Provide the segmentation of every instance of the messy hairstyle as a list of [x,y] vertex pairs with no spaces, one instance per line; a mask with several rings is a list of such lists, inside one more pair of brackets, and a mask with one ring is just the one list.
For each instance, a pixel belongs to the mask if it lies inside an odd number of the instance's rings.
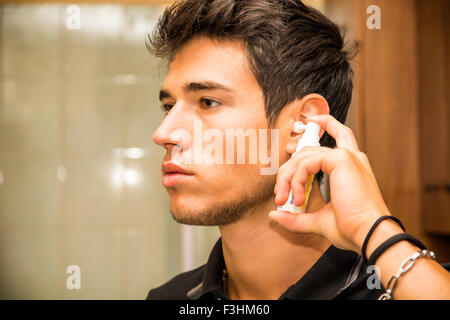
[[[352,81],[353,72],[349,63],[355,52],[355,46],[348,50],[344,49],[344,41],[339,27],[317,10],[305,5],[299,0],[184,0],[175,2],[164,11],[153,33],[147,37],[147,46],[151,53],[166,60],[170,63],[179,49],[194,37],[205,36],[214,39],[225,39],[242,41],[247,49],[250,67],[264,94],[266,116],[269,122],[269,126],[273,126],[284,106],[311,93],[318,93],[326,99],[330,108],[330,114],[344,124],[351,99],[353,86]],[[322,146],[334,147],[336,143],[332,137],[325,133],[320,142]]]

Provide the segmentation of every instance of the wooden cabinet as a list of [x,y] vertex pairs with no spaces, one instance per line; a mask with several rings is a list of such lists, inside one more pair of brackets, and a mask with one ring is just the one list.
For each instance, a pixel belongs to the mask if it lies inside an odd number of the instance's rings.
[[450,89],[450,0],[439,0],[429,1],[419,0],[417,4],[418,45],[419,67],[419,110],[420,156],[422,187],[422,209],[424,228],[426,232],[450,235],[450,178],[449,173],[450,159],[449,155]]
[[[348,35],[360,40],[360,52],[355,62],[354,96],[347,124],[352,127],[362,150],[367,153],[384,198],[392,214],[400,218],[406,226],[408,232],[418,237],[437,253],[439,262],[450,261],[450,233],[449,178],[449,151],[450,47],[450,0],[328,0],[325,7],[327,15],[348,27]],[[367,8],[371,5],[378,5],[381,11],[381,30],[371,30],[367,28]]]

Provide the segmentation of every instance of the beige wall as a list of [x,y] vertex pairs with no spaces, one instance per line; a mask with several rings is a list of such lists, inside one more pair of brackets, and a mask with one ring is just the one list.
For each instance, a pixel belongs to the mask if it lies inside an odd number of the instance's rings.
[[[19,5],[7,4],[1,10],[0,185],[0,297],[4,298],[113,299],[143,299],[149,289],[161,284],[182,270],[180,226],[173,221],[168,210],[168,197],[160,182],[160,165],[164,151],[153,143],[151,137],[163,117],[157,95],[165,72],[145,49],[144,34],[150,30],[162,8],[158,6],[81,5],[81,30],[69,30],[66,26],[66,4]],[[196,267],[204,262],[218,234],[216,229],[194,228],[193,262]],[[66,285],[66,268],[70,265],[81,266],[82,290],[67,290]],[[117,148],[140,148],[144,153],[141,159],[125,159],[117,153]],[[135,186],[121,181],[121,168],[126,168],[130,182],[139,179]]]

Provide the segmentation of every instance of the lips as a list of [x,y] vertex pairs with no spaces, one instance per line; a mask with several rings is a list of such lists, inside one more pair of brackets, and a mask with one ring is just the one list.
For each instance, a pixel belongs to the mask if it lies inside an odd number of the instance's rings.
[[181,183],[185,182],[193,177],[193,173],[171,162],[164,162],[162,165],[163,176],[162,179],[162,184],[166,187],[174,186]]
[[171,162],[164,162],[162,165],[162,170],[164,174],[169,173],[177,173],[189,175],[192,175],[192,173],[175,164]]

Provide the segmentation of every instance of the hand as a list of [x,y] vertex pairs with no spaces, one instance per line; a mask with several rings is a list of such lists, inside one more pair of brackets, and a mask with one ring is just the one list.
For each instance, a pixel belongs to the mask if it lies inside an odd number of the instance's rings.
[[346,250],[351,250],[360,253],[362,244],[367,233],[372,225],[379,217],[390,214],[385,204],[366,155],[360,151],[352,130],[339,122],[330,115],[309,116],[306,121],[315,121],[336,140],[337,147],[333,149],[325,147],[306,147],[279,168],[275,189],[277,206],[283,204],[287,201],[291,188],[293,193],[295,205],[300,206],[305,202],[305,185],[309,176],[317,173],[321,170],[330,176],[330,191],[331,201],[317,212],[309,213],[295,214],[277,211],[271,211],[269,216],[287,229],[293,232],[318,234],[327,238],[334,246]]

